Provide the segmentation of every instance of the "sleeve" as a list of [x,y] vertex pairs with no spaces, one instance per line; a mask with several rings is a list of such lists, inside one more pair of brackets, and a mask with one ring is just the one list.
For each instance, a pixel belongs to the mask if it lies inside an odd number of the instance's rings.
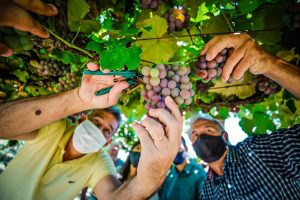
[[104,151],[100,151],[100,152],[98,155],[98,160],[97,158],[95,163],[94,170],[94,171],[88,182],[88,187],[92,188],[92,191],[94,191],[94,188],[99,181],[104,177],[110,175],[116,176],[117,172],[113,162],[109,155]]
[[[56,121],[49,124],[39,129],[38,132],[37,136],[32,140],[27,141],[27,143],[32,143],[32,144],[41,142],[46,138],[54,137],[58,137],[64,134],[67,130],[67,129],[71,127],[71,125],[68,120],[64,119],[63,119]],[[56,134],[53,134],[54,133]]]
[[196,193],[197,191],[197,199],[199,200],[203,199],[201,198],[201,194],[203,189],[204,183],[206,179],[206,173],[202,167],[201,166],[200,171],[201,171],[199,179],[198,178],[196,185],[197,183],[196,189],[197,189]]
[[253,137],[251,141],[251,147],[253,150],[264,163],[275,170],[281,175],[287,178],[296,179],[300,179],[300,125],[296,125],[288,129],[282,129],[275,132],[269,135],[263,136]]

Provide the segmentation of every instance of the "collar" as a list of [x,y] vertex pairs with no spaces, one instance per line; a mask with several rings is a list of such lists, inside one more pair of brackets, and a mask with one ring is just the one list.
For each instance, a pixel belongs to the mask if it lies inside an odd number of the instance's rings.
[[193,168],[194,168],[194,165],[190,160],[189,163],[188,162],[184,169],[180,172],[177,170],[175,165],[173,165],[173,168],[176,173],[181,174],[190,174]]

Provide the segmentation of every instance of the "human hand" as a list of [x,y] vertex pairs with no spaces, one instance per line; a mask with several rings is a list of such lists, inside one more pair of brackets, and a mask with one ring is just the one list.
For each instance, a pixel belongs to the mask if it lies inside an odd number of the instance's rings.
[[[79,97],[85,105],[86,104],[90,109],[95,108],[104,108],[112,106],[116,104],[123,90],[127,88],[129,86],[127,82],[122,80],[117,82],[113,82],[115,78],[121,79],[118,77],[109,76],[89,75],[83,75],[81,85],[79,89]],[[96,91],[107,88],[113,86],[109,93],[100,96],[96,96],[95,93]],[[89,70],[94,71],[99,70],[100,67],[94,63],[90,62],[87,66]],[[102,71],[106,73],[110,71],[108,70],[104,70]]]
[[[1,15],[0,22],[0,26],[7,26],[19,30],[26,32],[29,32],[40,37],[44,38],[48,38],[49,34],[39,23],[39,22],[32,18],[28,11],[47,16],[55,16],[58,12],[57,8],[51,4],[45,4],[40,0],[12,0],[14,1],[6,0],[0,0],[0,11]],[[3,43],[0,43],[0,56],[8,56],[12,55],[13,51]]]
[[271,70],[269,66],[273,66],[268,63],[276,62],[275,61],[277,58],[266,52],[262,47],[260,47],[248,34],[245,33],[241,34],[231,34],[219,36],[215,37],[207,43],[201,53],[201,55],[206,55],[206,60],[210,61],[214,59],[217,55],[221,51],[226,48],[233,48],[233,52],[227,60],[223,69],[222,78],[223,81],[227,81],[231,77],[234,79],[239,80],[244,74],[248,70],[253,74],[264,74]]
[[156,109],[152,109],[148,112],[150,116],[158,119],[161,123],[149,117],[145,118],[140,124],[135,122],[133,123],[133,127],[140,139],[141,143],[141,155],[138,166],[137,171],[137,176],[138,182],[147,188],[151,188],[153,193],[161,184],[164,180],[166,175],[170,168],[172,163],[178,152],[181,142],[181,135],[182,131],[183,121],[181,114],[176,103],[169,96],[165,98],[165,102],[170,111],[170,112],[162,108]]

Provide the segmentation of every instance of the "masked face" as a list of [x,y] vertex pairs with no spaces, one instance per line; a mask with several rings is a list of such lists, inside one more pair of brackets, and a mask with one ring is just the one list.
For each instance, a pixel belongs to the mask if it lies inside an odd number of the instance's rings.
[[193,147],[198,157],[202,159],[204,161],[210,163],[216,161],[222,157],[226,150],[226,144],[222,136],[221,130],[220,130],[219,126],[209,120],[198,120],[192,124],[190,138],[193,144]]
[[101,130],[90,121],[86,120],[76,127],[76,128],[73,135],[72,141],[75,149],[79,152],[84,154],[96,152],[102,148],[106,143],[106,140]]
[[183,150],[177,154],[173,162],[176,166],[177,165],[181,164],[185,161],[186,157],[185,151]]
[[204,161],[208,163],[214,162],[220,159],[225,152],[226,150],[226,144],[224,140],[220,134],[220,136],[204,135],[200,135],[196,141],[193,145],[193,147],[196,153],[196,155]]

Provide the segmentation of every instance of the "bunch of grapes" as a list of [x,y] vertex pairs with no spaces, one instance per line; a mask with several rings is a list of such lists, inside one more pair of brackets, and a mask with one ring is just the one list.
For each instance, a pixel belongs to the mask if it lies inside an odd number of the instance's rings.
[[[198,57],[197,64],[196,62],[197,67],[195,72],[197,76],[204,80],[205,83],[209,82],[211,79],[215,79],[222,75],[223,68],[227,59],[232,53],[233,49],[223,49],[213,60],[209,61],[206,60],[206,55],[202,55]],[[231,81],[230,79],[229,83]]]
[[188,27],[190,21],[190,17],[187,13],[187,11],[185,8],[178,6],[180,7],[175,7],[170,9],[169,11],[165,16],[166,20],[167,18],[168,26],[168,32],[171,33],[175,32],[176,31],[180,31]]
[[166,108],[164,101],[166,96],[171,96],[175,100],[178,105],[183,104],[188,105],[192,103],[192,96],[194,95],[194,91],[192,89],[192,84],[189,79],[188,74],[190,73],[190,69],[187,67],[180,67],[176,64],[170,65],[157,64],[154,68],[146,67],[142,67],[142,73],[144,76],[143,80],[146,85],[146,90],[142,93],[144,98],[147,103],[145,108],[148,110],[152,108]]
[[261,92],[262,92],[267,95],[274,94],[280,91],[281,90],[281,86],[277,84],[277,83],[270,79],[262,75],[257,75],[259,76],[254,76],[254,81],[256,84],[256,88]]
[[147,9],[157,10],[159,6],[159,5],[163,3],[163,0],[142,0],[141,3],[142,8]]
[[0,41],[2,41],[3,42],[15,52],[27,51],[32,49],[33,47],[33,43],[29,34],[26,32],[21,31],[10,28],[2,27],[0,29]]
[[54,86],[54,91],[56,92],[60,92],[72,89],[79,86],[81,79],[81,78],[77,73],[73,72],[69,72],[64,75],[65,76],[59,77],[58,81],[59,81],[55,87]]
[[47,60],[41,60],[39,64],[38,63],[38,68],[37,70],[39,75],[42,76],[48,76],[57,77],[64,76],[69,70],[69,66],[64,64],[61,62],[57,60],[51,59]]

